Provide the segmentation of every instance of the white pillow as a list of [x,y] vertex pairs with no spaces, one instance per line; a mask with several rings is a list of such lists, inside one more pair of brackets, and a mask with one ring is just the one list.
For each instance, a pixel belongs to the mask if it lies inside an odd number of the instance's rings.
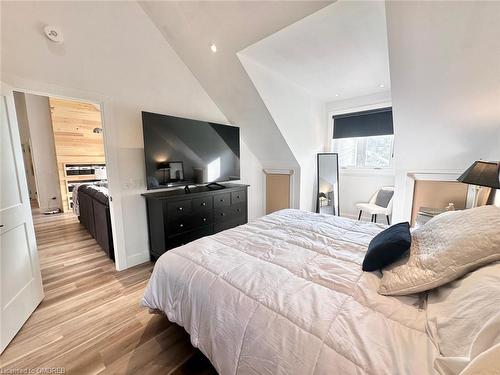
[[500,208],[493,206],[484,206],[472,209],[444,213],[433,218],[423,226],[412,232],[412,241],[409,256],[400,260],[383,270],[379,293],[385,295],[405,295],[429,290],[449,282],[481,266],[500,259]]
[[427,317],[427,330],[431,338],[438,348],[441,354],[446,357],[461,357],[468,356],[471,344],[474,338],[484,325],[488,321],[500,311],[500,262],[494,262],[446,285],[429,292],[426,311]]

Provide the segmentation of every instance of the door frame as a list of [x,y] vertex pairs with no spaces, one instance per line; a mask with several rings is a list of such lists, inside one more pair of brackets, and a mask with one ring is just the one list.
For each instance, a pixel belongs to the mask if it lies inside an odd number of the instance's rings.
[[101,124],[103,131],[103,139],[107,170],[110,213],[115,259],[115,266],[118,271],[128,268],[123,225],[122,205],[121,207],[122,196],[120,186],[120,177],[118,169],[119,161],[118,148],[113,140],[116,139],[116,133],[112,126],[108,125],[113,123],[113,102],[112,98],[96,93],[83,90],[65,88],[60,86],[26,80],[16,77],[8,77],[4,76],[3,81],[12,87],[14,91],[31,94],[62,99],[79,101],[99,105],[101,112]]

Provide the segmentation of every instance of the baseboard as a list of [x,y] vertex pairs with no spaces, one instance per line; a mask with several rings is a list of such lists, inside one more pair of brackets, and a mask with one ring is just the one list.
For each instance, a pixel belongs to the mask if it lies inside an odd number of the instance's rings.
[[150,261],[150,257],[149,252],[145,252],[147,253],[132,254],[134,255],[127,256],[127,268],[130,268],[140,264],[142,264]]

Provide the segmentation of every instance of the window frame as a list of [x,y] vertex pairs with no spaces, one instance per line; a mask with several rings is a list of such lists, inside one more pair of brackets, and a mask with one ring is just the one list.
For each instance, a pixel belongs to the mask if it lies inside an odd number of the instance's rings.
[[[390,144],[390,152],[389,165],[384,167],[372,167],[364,165],[366,161],[367,142],[369,138],[381,137],[382,136],[361,137],[345,138],[333,139],[332,144],[331,151],[339,154],[339,161],[341,153],[338,143],[345,139],[352,139],[356,140],[355,162],[355,166],[341,166],[339,162],[339,170],[365,170],[369,171],[374,170],[390,170],[394,169],[394,136],[392,133]],[[358,163],[360,156],[361,156],[366,160],[362,163]]]
[[[330,151],[338,153],[338,148],[335,141],[330,135],[333,134],[334,126],[334,122],[333,116],[371,110],[382,109],[388,107],[392,107],[392,101],[385,101],[376,104],[359,106],[329,111],[328,116],[329,120],[330,148],[329,146]],[[350,167],[341,167],[339,163],[339,172],[342,174],[374,174],[393,175],[395,171],[394,162],[394,156],[395,134],[392,133],[390,166],[386,167],[356,167],[358,166]]]

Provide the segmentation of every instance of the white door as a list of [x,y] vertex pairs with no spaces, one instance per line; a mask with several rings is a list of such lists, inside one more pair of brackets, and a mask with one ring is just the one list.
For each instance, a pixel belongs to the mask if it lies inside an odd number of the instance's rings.
[[0,83],[1,87],[0,130],[0,278],[0,353],[3,351],[35,309],[43,298],[43,290],[28,191],[23,162],[23,157],[15,112],[12,88]]

